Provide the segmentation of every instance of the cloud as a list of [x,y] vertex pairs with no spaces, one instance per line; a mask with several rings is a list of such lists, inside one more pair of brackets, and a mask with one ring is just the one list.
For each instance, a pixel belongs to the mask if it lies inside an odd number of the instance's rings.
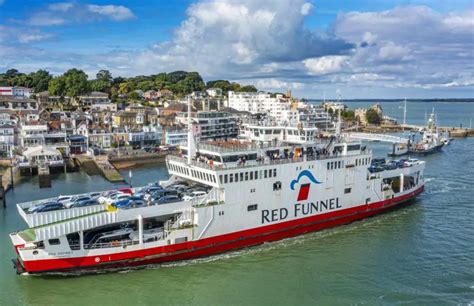
[[340,71],[347,62],[348,56],[325,56],[324,57],[314,58],[307,59],[303,61],[304,64],[310,73],[314,75],[322,75],[336,72]]
[[17,43],[24,44],[46,40],[52,38],[54,35],[50,33],[46,33],[36,29],[23,28],[19,28],[8,26],[0,25],[0,43],[5,44],[13,44]]
[[109,18],[116,21],[120,21],[134,18],[135,16],[131,11],[131,10],[123,6],[107,5],[99,6],[101,5],[87,5],[87,7],[90,12],[98,14]]
[[135,18],[135,16],[131,10],[125,6],[115,5],[100,5],[90,4],[86,5],[73,2],[63,2],[48,5],[46,8],[35,12],[26,20],[26,24],[34,26],[56,26],[68,23],[79,23],[103,20],[122,21]]

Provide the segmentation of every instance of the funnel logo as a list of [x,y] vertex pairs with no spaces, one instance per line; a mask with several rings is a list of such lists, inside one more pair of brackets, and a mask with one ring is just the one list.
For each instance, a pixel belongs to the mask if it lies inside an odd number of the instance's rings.
[[305,183],[300,185],[300,189],[298,194],[297,201],[303,201],[308,199],[310,188],[311,182],[315,183],[316,184],[321,184],[313,175],[309,170],[304,170],[302,171],[301,171],[297,178],[297,179],[291,181],[290,186],[291,190],[295,190],[295,184],[299,184],[300,180],[304,177],[308,178],[310,181],[310,183]]

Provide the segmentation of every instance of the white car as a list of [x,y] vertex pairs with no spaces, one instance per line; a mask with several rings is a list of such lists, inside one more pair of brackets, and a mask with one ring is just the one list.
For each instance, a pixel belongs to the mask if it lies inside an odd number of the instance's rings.
[[192,201],[190,200],[201,198],[206,196],[207,195],[206,192],[202,191],[194,191],[182,197],[184,198],[181,198],[185,201]]
[[100,204],[109,203],[113,202],[119,199],[116,198],[120,196],[124,196],[124,197],[120,199],[124,199],[127,198],[131,195],[127,194],[125,194],[121,192],[118,191],[111,194],[106,195],[102,196],[97,199]]
[[419,160],[417,159],[408,159],[404,164],[409,167],[413,166],[414,165],[418,164]]

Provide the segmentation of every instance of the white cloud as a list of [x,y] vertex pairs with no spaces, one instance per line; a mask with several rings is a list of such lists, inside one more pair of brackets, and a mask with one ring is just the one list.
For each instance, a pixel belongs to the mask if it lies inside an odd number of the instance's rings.
[[304,15],[309,15],[309,14],[311,11],[313,7],[313,5],[312,4],[307,2],[308,3],[304,3],[301,7],[301,14]]
[[127,8],[123,6],[109,5],[87,5],[87,7],[90,12],[105,16],[111,19],[116,21],[120,21],[134,18],[135,16],[130,9]]
[[86,5],[73,2],[62,2],[48,5],[47,8],[34,12],[29,19],[26,20],[26,23],[33,26],[56,26],[68,23],[80,23],[106,19],[117,21],[122,21],[135,18],[135,16],[131,10],[125,6],[109,5],[100,5],[90,4]]
[[380,48],[378,54],[379,58],[383,60],[390,60],[394,61],[401,60],[407,60],[411,58],[410,54],[410,50],[408,47],[400,46],[397,45],[390,41],[389,41]]
[[347,62],[348,58],[347,56],[325,56],[323,57],[306,59],[303,62],[305,66],[312,75],[322,75],[336,72],[340,71]]

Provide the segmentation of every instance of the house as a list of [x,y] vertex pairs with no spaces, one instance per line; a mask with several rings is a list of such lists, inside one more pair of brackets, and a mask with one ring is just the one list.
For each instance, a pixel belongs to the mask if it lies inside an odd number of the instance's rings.
[[36,146],[28,148],[22,154],[22,158],[19,162],[19,167],[24,167],[37,166],[42,163],[45,163],[50,166],[63,166],[64,164],[62,153],[54,147],[39,145],[41,146]]
[[26,98],[19,98],[12,96],[0,96],[0,111],[7,110],[19,111],[30,110],[37,110],[39,109],[39,105],[38,101],[32,99]]
[[131,129],[135,128],[140,127],[144,124],[145,118],[145,113],[141,114],[136,112],[128,111],[122,111],[113,115],[113,123],[114,127],[127,128]]
[[93,106],[96,107],[100,107],[100,105],[105,104],[104,108],[105,107],[110,107],[111,102],[108,94],[103,92],[94,91],[89,94],[90,95],[79,96],[78,99],[80,108],[84,111],[90,110]]
[[220,88],[210,88],[206,90],[207,94],[211,97],[218,97],[222,96],[222,89]]
[[72,99],[68,97],[54,96],[50,96],[48,92],[49,91],[44,91],[42,92],[41,92],[36,95],[37,99],[37,101],[40,105],[42,109],[49,110],[49,111],[54,110],[62,109],[63,106],[72,104]]
[[110,148],[114,142],[114,138],[112,133],[107,129],[106,128],[102,128],[96,127],[98,128],[90,128],[89,131],[89,136],[88,140],[91,147]]
[[172,145],[181,145],[187,143],[188,131],[184,129],[165,129],[163,135],[164,133],[164,140],[165,144]]
[[83,154],[87,152],[88,148],[88,139],[86,136],[82,135],[70,135],[72,136],[68,136],[68,140],[70,151],[73,154]]
[[143,130],[129,132],[128,141],[130,146],[137,147],[141,147],[147,145],[156,145],[161,144],[163,136],[163,132],[161,127],[144,127]]
[[0,153],[9,152],[11,148],[15,145],[15,126],[11,124],[1,124],[0,127]]
[[19,128],[19,146],[24,147],[36,146],[45,144],[45,139],[44,135],[48,133],[48,127],[46,123],[40,122],[30,122],[26,123],[22,123]]
[[144,98],[149,101],[155,101],[159,99],[160,97],[159,92],[158,92],[154,90],[149,90],[144,93]]
[[173,96],[173,92],[167,89],[161,89],[158,94],[159,96],[159,98],[164,98]]
[[12,86],[14,87],[6,86],[1,86],[0,89],[0,96],[9,96],[23,98],[29,98],[32,93],[32,89],[20,86]]

